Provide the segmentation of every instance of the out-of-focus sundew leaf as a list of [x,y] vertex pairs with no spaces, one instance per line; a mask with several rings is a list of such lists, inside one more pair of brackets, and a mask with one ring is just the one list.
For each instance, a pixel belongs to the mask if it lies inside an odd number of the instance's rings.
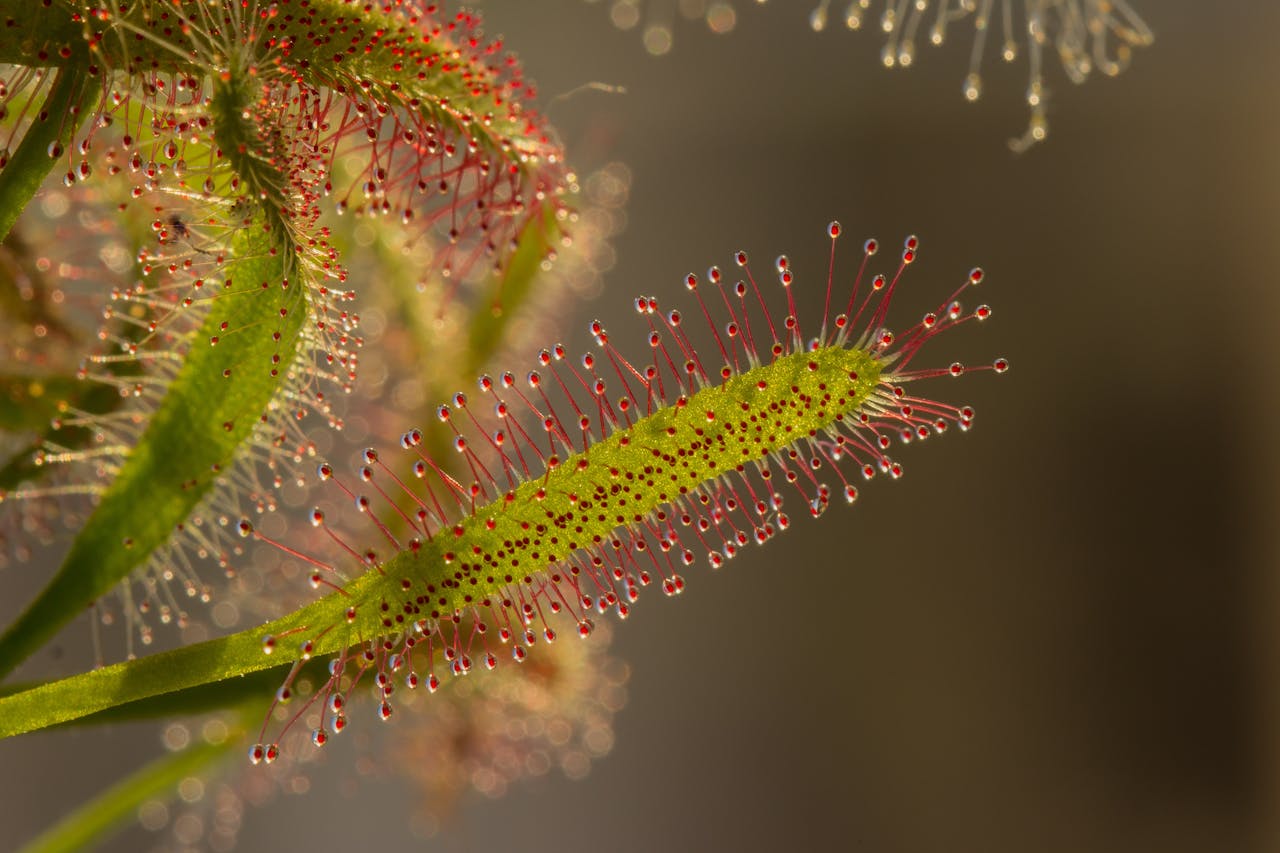
[[539,216],[531,216],[525,224],[515,250],[504,269],[490,278],[482,289],[479,303],[471,319],[468,338],[466,373],[479,373],[502,344],[505,326],[527,300],[539,275],[543,273],[543,264],[562,233],[555,207],[547,204]]
[[204,740],[154,760],[89,801],[65,815],[57,824],[19,848],[19,853],[68,853],[86,848],[104,839],[113,831],[135,816],[139,807],[145,802],[170,799],[178,795],[178,785],[184,779],[205,772],[216,763],[227,758],[244,733],[241,728],[228,728],[218,740]]
[[53,468],[36,463],[37,454],[55,433],[60,444],[68,449],[77,450],[87,447],[92,439],[92,430],[82,426],[64,426],[58,430],[53,425],[54,419],[68,407],[90,414],[103,415],[112,412],[123,403],[117,388],[86,382],[75,377],[53,376],[0,375],[0,430],[16,433],[30,433],[36,436],[0,463],[0,493],[14,490],[25,484],[36,482]]

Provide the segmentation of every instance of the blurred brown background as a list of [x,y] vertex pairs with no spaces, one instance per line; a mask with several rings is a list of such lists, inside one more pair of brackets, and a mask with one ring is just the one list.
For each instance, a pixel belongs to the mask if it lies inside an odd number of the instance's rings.
[[[899,451],[907,477],[870,483],[855,510],[840,507],[713,575],[699,567],[682,599],[642,598],[614,647],[632,663],[631,703],[616,722],[617,746],[583,784],[552,778],[518,787],[501,802],[471,800],[436,840],[415,841],[405,820],[408,792],[393,784],[367,785],[344,797],[341,763],[332,762],[310,794],[246,816],[241,849],[623,850],[1104,851],[1260,851],[1280,849],[1280,593],[1276,565],[1280,352],[1273,331],[1280,305],[1280,117],[1271,106],[1280,77],[1280,6],[1252,1],[1133,0],[1157,38],[1121,77],[1073,85],[1050,63],[1050,139],[1022,157],[1004,144],[1024,129],[1025,60],[1010,68],[988,62],[984,98],[971,106],[960,95],[970,45],[960,26],[944,49],[923,48],[910,71],[883,71],[877,32],[809,31],[810,0],[741,1],[735,32],[717,37],[699,23],[679,22],[670,54],[648,57],[638,31],[615,31],[606,7],[573,0],[488,0],[488,32],[504,33],[547,99],[593,80],[626,87],[627,94],[581,93],[550,108],[580,172],[619,159],[633,170],[629,222],[603,296],[579,307],[566,341],[581,349],[585,322],[599,315],[631,353],[641,346],[629,299],[642,291],[673,297],[682,278],[745,248],[761,259],[789,252],[808,306],[820,306],[830,218],[844,222],[846,270],[865,235],[895,246],[910,232],[923,242],[896,317],[912,317],[936,303],[975,263],[985,266],[993,321],[932,346],[936,361],[1012,358],[1007,377],[975,376],[936,390],[979,409],[975,430]],[[1,743],[5,838],[19,838],[158,748],[154,731],[122,731]],[[110,850],[145,849],[155,838],[136,828],[114,840]]]

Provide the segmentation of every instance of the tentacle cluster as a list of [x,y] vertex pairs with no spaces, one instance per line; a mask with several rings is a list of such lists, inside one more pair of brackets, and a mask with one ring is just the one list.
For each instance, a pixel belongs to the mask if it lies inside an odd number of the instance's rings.
[[[68,116],[37,115],[41,96],[53,79],[48,67],[76,63],[88,45],[87,73],[101,80],[103,99],[78,150],[49,152],[68,159],[67,181],[85,179],[95,170],[90,152],[107,127],[116,126],[100,142],[123,152],[122,159],[154,181],[166,178],[211,194],[220,188],[204,171],[239,150],[203,107],[229,81],[240,91],[250,75],[257,83],[243,106],[246,120],[276,139],[274,151],[255,151],[267,172],[284,177],[299,196],[294,215],[304,215],[315,198],[335,193],[339,209],[392,216],[425,229],[439,224],[448,245],[439,258],[443,272],[464,273],[484,256],[500,267],[525,217],[558,200],[568,181],[560,147],[531,103],[537,92],[500,40],[485,40],[479,16],[469,12],[447,13],[436,3],[407,0],[372,5],[354,0],[234,0],[122,3],[117,0],[56,0],[27,18],[10,16],[0,44],[0,59],[18,63],[0,70],[0,121],[12,144],[32,121],[68,121]],[[7,146],[0,148],[0,169],[7,161]]]
[[[780,320],[771,314],[744,252],[733,257],[744,278],[731,284],[719,268],[686,279],[719,349],[720,366],[695,350],[680,311],[661,312],[654,298],[637,299],[636,308],[649,325],[650,359],[627,361],[598,321],[589,327],[597,348],[574,363],[560,344],[541,353],[537,368],[519,380],[511,373],[480,377],[478,399],[459,392],[437,415],[453,432],[461,477],[423,451],[421,430],[407,431],[400,442],[413,460],[407,472],[398,474],[375,449],[366,450],[353,478],[322,464],[318,473],[373,523],[383,548],[361,551],[336,532],[319,507],[311,522],[341,555],[336,562],[272,541],[244,520],[240,532],[274,544],[312,567],[311,585],[335,591],[263,639],[268,654],[287,636],[297,636],[300,661],[336,649],[328,681],[285,726],[322,702],[317,744],[344,727],[346,695],[365,678],[375,679],[382,718],[390,717],[397,673],[407,687],[438,687],[437,666],[456,676],[498,665],[500,647],[518,663],[536,642],[556,639],[552,615],[566,615],[583,638],[592,633],[593,619],[610,610],[625,618],[644,587],[656,583],[670,596],[685,589],[684,570],[702,554],[717,569],[750,543],[762,544],[791,525],[782,492],[794,491],[814,517],[825,512],[834,492],[853,503],[859,479],[902,474],[902,466],[887,455],[893,435],[910,442],[973,423],[974,411],[911,394],[905,389],[913,380],[970,373],[962,364],[920,369],[912,364],[925,343],[948,328],[990,316],[990,307],[964,310],[957,297],[984,277],[973,269],[956,292],[911,327],[896,334],[885,325],[890,299],[919,250],[916,238],[908,238],[893,276],[866,274],[879,245],[870,239],[843,312],[833,305],[834,253],[841,226],[831,223],[832,267],[822,323],[814,337],[804,337],[791,291],[794,274],[785,255],[774,264],[789,305]],[[270,761],[278,748],[259,743],[250,754],[255,761]],[[355,562],[368,570],[348,583],[341,566]],[[978,369],[1007,370],[1001,358]],[[724,318],[715,322],[710,302]]]
[[[184,544],[229,566],[240,544],[220,532],[246,508],[269,511],[289,465],[314,453],[314,439],[298,423],[312,411],[340,427],[329,393],[350,390],[357,364],[356,317],[343,304],[353,297],[322,219],[327,195],[338,195],[337,209],[389,215],[440,244],[433,269],[448,275],[502,266],[529,217],[540,223],[572,182],[548,129],[528,104],[535,92],[500,42],[484,40],[477,16],[445,13],[435,3],[393,2],[376,6],[344,0],[121,2],[117,0],[53,0],[18,16],[1,1],[0,58],[15,63],[0,71],[0,131],[14,144],[39,123],[84,123],[71,145],[51,147],[47,156],[66,163],[63,182],[74,199],[92,193],[96,207],[118,206],[124,251],[106,309],[101,350],[90,354],[79,375],[120,393],[105,406],[69,401],[29,469],[76,462],[88,475],[0,486],[0,499],[80,492],[99,500],[150,478],[135,461],[145,436],[155,439],[164,410],[183,406],[171,392],[183,384],[191,398],[218,404],[191,410],[218,413],[211,429],[227,438],[218,454],[190,452],[213,444],[192,434],[189,448],[176,439],[166,447],[175,464],[161,472],[187,511],[170,513],[165,532],[134,533],[160,516],[136,511],[114,535],[120,572],[141,560],[146,593],[136,602],[126,588],[125,614],[145,644],[152,632],[140,615],[158,607],[163,622],[186,619],[179,599],[158,580],[178,577],[188,598],[209,595],[185,556]],[[52,70],[86,76],[99,94],[92,115],[55,115],[39,106],[54,84]],[[270,393],[243,394],[248,384]]]

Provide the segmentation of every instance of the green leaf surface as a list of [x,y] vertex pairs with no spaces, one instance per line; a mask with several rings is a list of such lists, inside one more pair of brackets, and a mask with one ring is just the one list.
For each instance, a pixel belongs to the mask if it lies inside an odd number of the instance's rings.
[[[342,595],[335,593],[284,618],[255,629],[87,672],[0,698],[0,738],[46,728],[55,724],[81,719],[110,708],[204,685],[214,685],[218,682],[276,668],[294,659],[285,652],[269,655],[263,652],[263,635],[279,636],[309,626],[329,624],[335,616],[341,621]],[[355,640],[348,626],[330,631],[317,645],[317,654],[329,653]],[[356,588],[368,585],[379,574],[374,570],[352,585]]]
[[272,253],[273,239],[259,228],[237,231],[232,248],[236,260],[227,264],[225,286],[212,303],[209,315],[195,334],[188,355],[144,433],[72,545],[59,571],[38,597],[0,639],[0,675],[7,674],[69,621],[150,557],[182,523],[234,459],[237,451],[251,435],[287,373],[272,368],[272,356],[279,354],[284,365],[294,358],[306,314],[306,290],[298,283],[283,289],[285,252]]
[[[451,529],[401,550],[345,586],[289,615],[255,629],[46,684],[0,699],[0,738],[84,717],[117,705],[272,668],[282,659],[298,660],[303,642],[315,658],[382,636],[411,632],[413,620],[445,618],[494,597],[504,597],[518,570],[528,582],[542,567],[553,567],[586,542],[605,541],[624,520],[605,512],[590,515],[577,497],[598,494],[605,483],[624,477],[623,472],[653,470],[655,447],[671,447],[689,464],[682,474],[630,482],[626,510],[637,521],[671,501],[671,481],[682,480],[694,487],[741,463],[778,451],[800,435],[815,434],[848,411],[855,411],[875,392],[882,367],[868,352],[831,346],[817,350],[796,352],[699,391],[677,406],[667,406],[564,460],[542,478],[530,479],[470,514]],[[757,434],[749,446],[734,439],[743,406],[763,411],[781,411],[791,399],[818,398],[825,394],[838,401],[829,407],[797,407],[785,430]],[[477,555],[502,555],[486,571]],[[264,635],[273,638],[271,655],[264,652]],[[697,456],[683,451],[694,444],[704,450]],[[572,533],[559,529],[572,517]],[[498,565],[510,567],[505,579]]]
[[29,126],[8,164],[0,172],[0,240],[7,236],[28,202],[33,198],[49,173],[57,164],[66,162],[61,153],[69,149],[75,132],[101,96],[100,88],[87,72],[85,60],[79,65],[70,64],[56,71],[54,81],[36,119]]
[[[197,685],[114,706],[62,724],[53,728],[92,726],[191,716],[245,706],[261,711],[265,701],[284,681],[292,666],[292,661],[285,660],[276,663],[274,667],[227,680]],[[298,681],[321,682],[327,678],[328,660],[314,659],[303,666],[295,676]],[[39,685],[24,684],[0,686],[0,696],[27,691]]]

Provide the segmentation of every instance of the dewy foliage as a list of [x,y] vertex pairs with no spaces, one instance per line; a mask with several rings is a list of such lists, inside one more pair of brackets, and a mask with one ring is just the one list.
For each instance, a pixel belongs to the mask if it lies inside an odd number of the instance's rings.
[[[231,250],[245,259],[227,264],[225,291],[217,297],[196,339],[218,340],[218,344],[193,347],[143,435],[80,532],[47,590],[0,638],[0,672],[41,646],[76,610],[106,592],[163,544],[206,494],[253,431],[284,380],[284,374],[254,367],[270,364],[273,355],[282,354],[292,362],[306,315],[305,290],[299,285],[285,288],[281,254],[271,254],[269,241],[260,229],[245,229],[234,238]],[[224,371],[231,371],[236,380],[229,383]]]
[[[89,604],[149,561],[264,430],[268,414],[293,400],[315,377],[314,356],[349,373],[345,336],[334,346],[335,320],[324,278],[342,277],[318,221],[322,198],[334,192],[334,160],[354,163],[362,203],[339,205],[372,215],[393,214],[422,228],[447,226],[451,247],[439,260],[443,272],[465,272],[481,257],[500,268],[530,210],[535,223],[549,222],[563,183],[558,154],[535,113],[525,110],[526,87],[497,44],[483,44],[472,16],[442,20],[433,7],[399,2],[377,7],[338,0],[282,0],[278,2],[96,2],[0,0],[0,60],[15,66],[4,96],[7,116],[34,114],[18,149],[0,172],[0,199],[11,220],[72,145],[77,126],[90,128],[67,180],[89,180],[96,170],[115,174],[129,158],[148,199],[171,197],[185,210],[239,211],[229,236],[217,248],[217,280],[202,326],[190,336],[182,365],[133,449],[123,461],[50,586],[0,639],[0,675],[7,673]],[[174,92],[195,91],[190,104],[174,104]],[[15,480],[34,470],[20,462],[10,465]]]
[[[440,276],[487,273],[490,304],[519,303],[560,235],[561,193],[572,182],[539,118],[523,106],[532,91],[496,45],[484,45],[472,15],[441,19],[433,6],[404,2],[377,7],[338,0],[255,2],[25,2],[0,0],[0,59],[29,70],[1,94],[30,119],[19,151],[0,168],[0,198],[26,200],[68,151],[70,186],[98,172],[139,174],[136,197],[154,205],[156,233],[191,250],[140,260],[187,276],[199,318],[174,353],[179,362],[51,583],[0,640],[0,676],[7,674],[78,613],[157,554],[248,454],[288,443],[287,422],[317,377],[354,379],[353,318],[335,308],[331,282],[346,280],[319,220],[324,205],[430,231],[444,246],[435,261]],[[497,471],[490,474],[451,419],[475,421],[462,394],[439,412],[475,481],[459,484],[421,449],[421,432],[406,433],[403,449],[418,452],[417,473],[445,484],[444,504],[403,487],[398,538],[370,511],[391,552],[382,556],[349,548],[316,511],[312,520],[353,558],[340,569],[281,544],[289,554],[318,568],[312,584],[334,590],[298,610],[250,630],[48,683],[0,688],[0,738],[62,724],[133,718],[235,704],[273,682],[325,677],[325,656],[336,655],[324,690],[344,692],[375,666],[380,679],[401,668],[416,643],[440,639],[456,675],[470,668],[458,638],[493,613],[503,643],[519,618],[531,644],[534,610],[566,608],[586,637],[591,609],[627,611],[613,583],[648,584],[648,571],[629,572],[646,550],[670,595],[682,588],[672,560],[694,561],[674,525],[690,526],[715,566],[752,538],[761,544],[789,525],[772,477],[815,487],[808,509],[819,515],[830,494],[812,473],[847,456],[861,461],[864,475],[902,470],[884,455],[890,431],[912,441],[972,421],[972,411],[907,396],[901,383],[965,370],[904,370],[921,344],[946,327],[990,315],[985,305],[965,317],[954,297],[898,339],[881,328],[889,296],[917,250],[912,237],[892,283],[879,276],[849,328],[847,313],[806,345],[792,310],[782,327],[787,342],[752,340],[745,302],[732,322],[720,376],[707,374],[673,312],[664,319],[670,351],[650,318],[654,368],[641,371],[615,354],[601,328],[592,331],[626,393],[613,404],[587,358],[578,398],[551,367],[577,419],[559,420],[533,373],[529,383],[547,404],[536,443],[512,417],[513,433],[482,448]],[[170,782],[182,763],[154,768],[102,811],[102,821],[125,811],[146,785]],[[501,317],[491,312],[471,325],[472,343],[491,345]],[[219,235],[197,247],[175,209]],[[387,469],[367,450],[365,482]],[[45,144],[47,163],[25,152],[30,139]],[[238,532],[269,541],[245,518]],[[640,301],[641,313],[655,314],[656,300]],[[792,275],[779,259],[784,287]]]
[[[324,655],[388,634],[406,631],[413,619],[445,617],[500,594],[512,584],[528,583],[576,550],[609,537],[616,528],[642,523],[651,513],[740,466],[756,462],[862,408],[880,381],[881,365],[863,349],[828,346],[813,352],[796,352],[684,397],[550,467],[545,477],[528,480],[430,540],[413,544],[333,593],[284,618],[232,636],[106,668],[0,699],[0,738],[72,720],[116,705],[276,666],[280,659],[263,653],[264,634],[310,644],[308,655]],[[546,529],[547,518],[576,518],[577,530]],[[609,483],[626,483],[626,498],[605,497]],[[471,554],[501,555],[503,566],[484,565]],[[744,411],[766,413],[764,420],[742,420]],[[660,471],[649,479],[634,473]],[[426,604],[414,606],[424,592]]]

